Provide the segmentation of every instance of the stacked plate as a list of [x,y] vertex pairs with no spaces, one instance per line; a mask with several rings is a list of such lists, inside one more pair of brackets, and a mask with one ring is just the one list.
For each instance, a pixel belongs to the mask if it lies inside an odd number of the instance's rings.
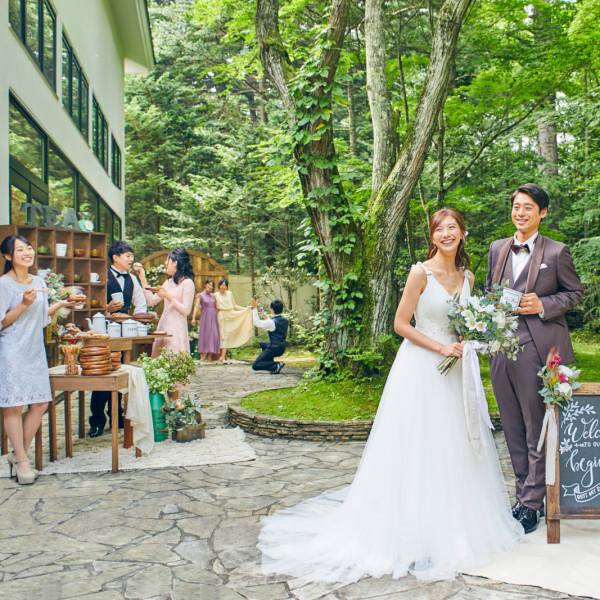
[[121,367],[121,353],[122,352],[118,351],[116,352],[112,352],[110,353],[111,365],[111,370],[114,371],[118,371]]
[[82,371],[82,375],[94,376],[110,374],[112,365],[111,360],[111,352],[109,346],[87,346],[82,348],[81,347],[79,354]]

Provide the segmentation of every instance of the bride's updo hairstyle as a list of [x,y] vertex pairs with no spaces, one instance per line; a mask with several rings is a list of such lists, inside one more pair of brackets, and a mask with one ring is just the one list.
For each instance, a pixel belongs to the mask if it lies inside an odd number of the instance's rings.
[[[429,234],[432,241],[436,229],[442,222],[445,218],[450,217],[455,220],[463,236],[467,235],[466,229],[463,217],[459,212],[452,208],[442,208],[434,213],[430,219],[429,224]],[[456,254],[455,261],[455,265],[460,268],[469,269],[470,265],[470,260],[465,251],[464,245],[464,237],[460,241]],[[433,258],[437,252],[437,246],[431,241],[426,260]]]

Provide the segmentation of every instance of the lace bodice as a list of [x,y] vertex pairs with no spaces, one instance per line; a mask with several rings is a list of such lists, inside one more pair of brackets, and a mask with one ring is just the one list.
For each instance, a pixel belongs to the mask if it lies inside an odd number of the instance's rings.
[[[451,295],[446,290],[438,281],[430,270],[421,263],[418,263],[411,268],[421,268],[427,273],[427,284],[420,297],[415,310],[416,329],[435,340],[444,343],[449,343],[458,339],[455,333],[450,329],[448,317],[448,313],[450,306]],[[465,276],[461,293],[461,299],[470,296],[469,274],[465,269]]]

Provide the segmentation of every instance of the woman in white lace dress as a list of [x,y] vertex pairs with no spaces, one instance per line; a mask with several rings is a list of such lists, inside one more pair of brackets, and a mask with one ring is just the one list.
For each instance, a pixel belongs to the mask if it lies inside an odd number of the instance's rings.
[[[33,264],[35,251],[26,238],[12,235],[4,239],[0,246],[0,250],[5,260],[4,273],[0,278],[0,363],[4,380],[0,388],[0,407],[2,407],[4,427],[14,452],[8,455],[11,474],[15,467],[17,483],[22,484],[34,483],[37,472],[29,466],[27,452],[41,421],[42,416],[51,397],[48,368],[44,345],[43,329],[50,321],[50,317],[61,307],[74,306],[76,302],[59,301],[48,308],[48,294],[42,290],[46,287],[43,278],[29,274],[28,270]],[[29,405],[29,409],[22,415],[24,405]]]
[[[510,506],[491,431],[483,432],[486,443],[480,457],[469,441],[463,405],[461,362],[443,377],[435,367],[444,356],[462,356],[462,348],[447,319],[450,297],[457,292],[463,297],[469,296],[474,278],[468,270],[468,258],[464,250],[465,229],[462,217],[452,209],[441,209],[430,220],[431,247],[426,261],[412,268],[395,318],[395,331],[405,337],[386,382],[374,424],[352,485],[331,491],[265,518],[259,538],[264,573],[280,573],[315,581],[353,582],[367,575],[378,577],[387,574],[398,578],[410,573],[425,579],[443,579],[488,562],[491,554],[512,548],[523,534],[522,527],[511,515]],[[416,326],[410,325],[414,314]]]

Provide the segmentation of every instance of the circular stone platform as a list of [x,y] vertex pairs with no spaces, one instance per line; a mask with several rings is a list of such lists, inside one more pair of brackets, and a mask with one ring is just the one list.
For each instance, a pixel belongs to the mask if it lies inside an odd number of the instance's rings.
[[373,422],[372,420],[332,421],[302,420],[278,417],[260,414],[245,409],[239,404],[230,404],[228,406],[228,421],[231,426],[238,426],[248,433],[268,437],[278,437],[296,439],[322,441],[363,441],[368,438]]

